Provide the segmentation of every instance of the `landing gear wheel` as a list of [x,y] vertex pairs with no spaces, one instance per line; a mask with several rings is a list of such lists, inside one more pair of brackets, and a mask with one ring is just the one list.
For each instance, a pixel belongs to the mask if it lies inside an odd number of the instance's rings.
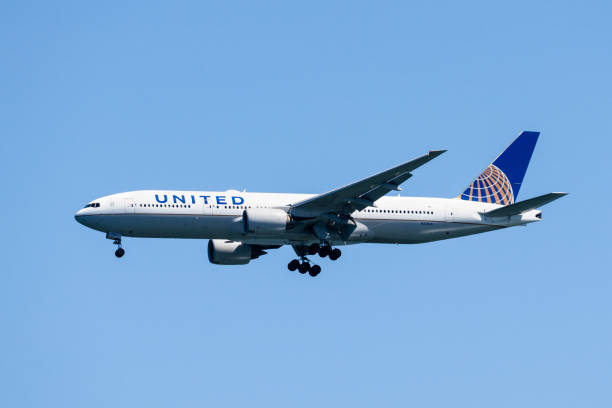
[[288,267],[288,268],[290,271],[294,271],[297,270],[300,264],[298,260],[297,259],[293,259],[293,260],[289,262]]
[[310,266],[308,263],[304,262],[305,263],[301,263],[298,267],[298,271],[302,274],[304,274],[310,270]]
[[342,254],[340,249],[336,248],[334,249],[333,249],[329,255],[329,258],[332,260],[337,260],[341,255]]
[[115,252],[115,256],[118,258],[120,258],[125,254],[125,250],[122,248],[118,248]]
[[323,246],[319,248],[318,253],[320,257],[325,257],[329,255],[331,251],[331,248],[328,246]]
[[321,267],[318,265],[314,265],[310,268],[309,272],[310,276],[315,277],[321,272]]
[[308,247],[307,251],[309,255],[316,255],[320,248],[320,245],[316,243],[314,243]]

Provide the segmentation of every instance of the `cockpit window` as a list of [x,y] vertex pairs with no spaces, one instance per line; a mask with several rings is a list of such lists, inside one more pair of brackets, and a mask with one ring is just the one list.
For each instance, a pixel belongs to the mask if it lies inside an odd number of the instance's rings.
[[95,208],[100,207],[100,203],[91,203],[87,204],[84,208]]

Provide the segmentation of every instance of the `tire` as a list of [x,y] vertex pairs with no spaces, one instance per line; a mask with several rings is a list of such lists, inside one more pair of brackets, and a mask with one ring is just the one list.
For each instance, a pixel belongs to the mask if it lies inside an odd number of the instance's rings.
[[118,258],[120,258],[125,254],[125,250],[122,248],[118,248],[115,252],[115,256]]
[[315,243],[309,246],[307,251],[309,255],[315,255],[319,251],[320,245]]
[[308,263],[304,262],[299,265],[298,270],[301,274],[304,274],[310,270],[310,266]]
[[289,262],[288,267],[288,268],[290,271],[294,271],[298,269],[299,265],[300,265],[298,260],[297,259],[293,259],[293,260]]
[[323,258],[329,255],[330,253],[330,247],[326,246],[321,246],[318,252],[319,256]]
[[321,267],[318,265],[314,265],[310,268],[309,272],[310,276],[315,277],[321,272]]
[[336,248],[332,250],[329,256],[330,259],[332,260],[336,260],[340,257],[342,253],[341,253],[340,249]]

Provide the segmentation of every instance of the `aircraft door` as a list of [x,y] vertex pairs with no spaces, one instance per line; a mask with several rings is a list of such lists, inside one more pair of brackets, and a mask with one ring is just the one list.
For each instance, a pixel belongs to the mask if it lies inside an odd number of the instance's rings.
[[126,213],[135,213],[136,205],[135,199],[131,198],[126,198],[125,201],[125,209]]
[[454,209],[450,206],[446,208],[446,211],[445,218],[447,222],[453,222],[455,219],[455,209]]

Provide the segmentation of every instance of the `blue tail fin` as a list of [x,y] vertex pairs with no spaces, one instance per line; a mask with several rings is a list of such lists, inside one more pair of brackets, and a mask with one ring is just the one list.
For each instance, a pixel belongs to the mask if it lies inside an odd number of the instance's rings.
[[516,200],[535,146],[539,136],[539,132],[523,131],[504,152],[497,157],[478,178],[469,185],[459,198],[464,200],[494,203],[505,205],[513,204]]

